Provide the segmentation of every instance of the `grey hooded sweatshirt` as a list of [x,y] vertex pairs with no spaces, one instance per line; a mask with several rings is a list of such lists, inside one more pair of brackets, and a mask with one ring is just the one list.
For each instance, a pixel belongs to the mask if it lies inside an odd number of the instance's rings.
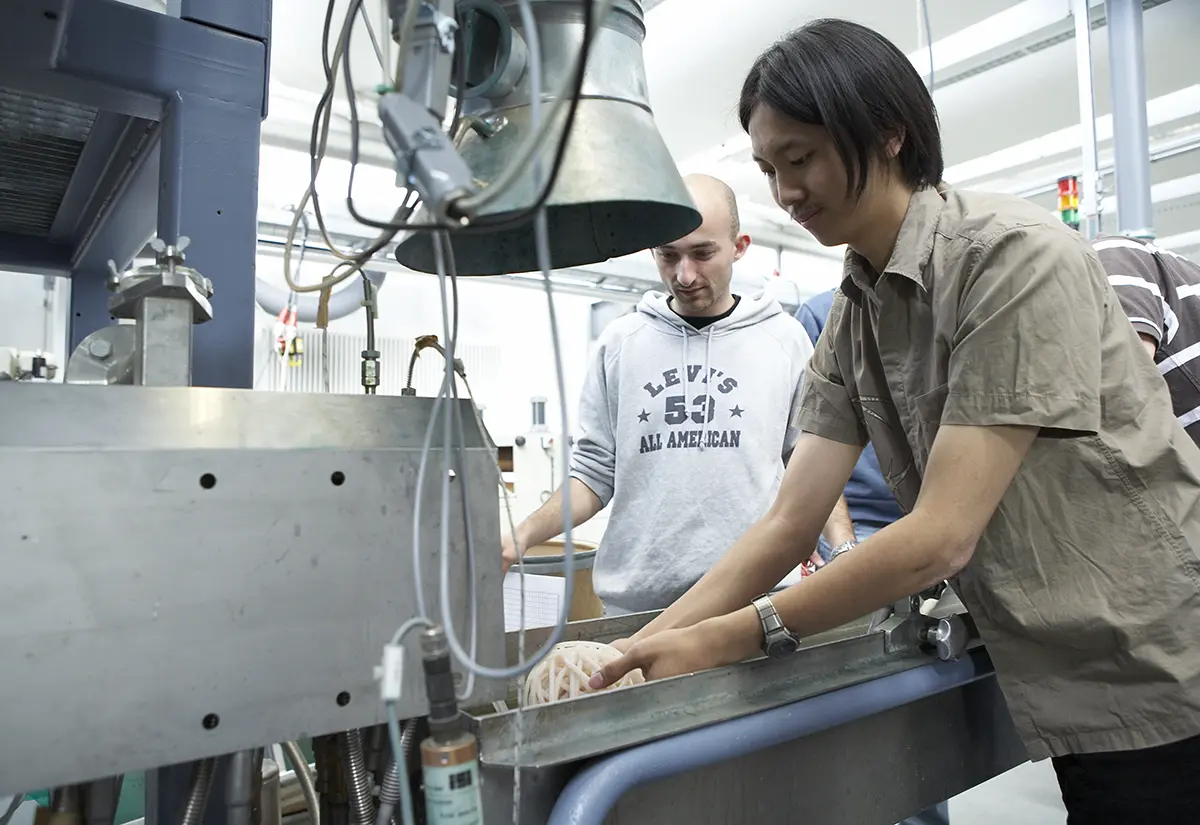
[[698,331],[671,310],[665,293],[649,292],[634,312],[611,323],[602,334],[580,398],[580,429],[570,474],[588,486],[612,512],[596,557],[592,582],[609,615],[665,608],[690,588],[769,507],[778,489],[786,461],[799,433],[791,424],[800,396],[802,378],[813,347],[803,327],[766,294],[742,298],[731,315]]

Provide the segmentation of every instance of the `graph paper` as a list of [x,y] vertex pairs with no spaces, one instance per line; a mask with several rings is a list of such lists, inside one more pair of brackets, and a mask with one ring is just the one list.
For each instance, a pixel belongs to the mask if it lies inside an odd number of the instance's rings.
[[[560,577],[541,575],[526,574],[524,578],[525,598],[525,629],[553,626],[557,623],[565,593],[565,580]],[[521,578],[517,572],[509,572],[504,579],[503,588],[505,619],[505,632],[511,632],[520,628],[520,620]]]

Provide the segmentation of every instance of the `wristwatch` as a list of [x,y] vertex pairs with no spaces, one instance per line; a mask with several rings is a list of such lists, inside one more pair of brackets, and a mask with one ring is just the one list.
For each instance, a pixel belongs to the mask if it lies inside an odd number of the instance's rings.
[[752,603],[758,613],[764,634],[763,651],[769,658],[781,658],[789,655],[797,651],[800,643],[798,637],[785,627],[777,612],[769,595],[765,594],[754,599]]
[[857,542],[855,540],[851,539],[839,545],[832,550],[827,563],[832,561],[842,554],[857,546]]

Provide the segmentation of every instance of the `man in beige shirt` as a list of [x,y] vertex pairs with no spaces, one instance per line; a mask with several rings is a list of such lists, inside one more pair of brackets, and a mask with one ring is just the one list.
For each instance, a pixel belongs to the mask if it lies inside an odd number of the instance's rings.
[[[1200,791],[1200,452],[1175,419],[1166,388],[1127,320],[1094,252],[1081,237],[1040,208],[1019,199],[937,189],[943,166],[936,116],[929,94],[904,54],[869,28],[825,19],[793,32],[758,58],[743,86],[739,115],[778,203],[826,245],[848,243],[844,280],[807,372],[799,416],[802,433],[775,505],[695,587],[624,645],[628,653],[594,680],[601,685],[636,667],[654,679],[754,657],[764,643],[762,612],[776,611],[789,632],[802,638],[837,626],[949,578],[979,626],[1012,715],[1032,758],[1052,757],[1071,823],[1196,822]],[[868,439],[874,445],[885,477],[906,515],[801,584],[766,600],[754,598],[808,551]]]

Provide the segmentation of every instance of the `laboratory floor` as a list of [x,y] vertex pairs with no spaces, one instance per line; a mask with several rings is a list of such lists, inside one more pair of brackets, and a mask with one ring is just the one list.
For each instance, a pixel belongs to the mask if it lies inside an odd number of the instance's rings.
[[1066,817],[1052,764],[1048,759],[1035,763],[1025,763],[950,800],[950,825],[1065,825]]

